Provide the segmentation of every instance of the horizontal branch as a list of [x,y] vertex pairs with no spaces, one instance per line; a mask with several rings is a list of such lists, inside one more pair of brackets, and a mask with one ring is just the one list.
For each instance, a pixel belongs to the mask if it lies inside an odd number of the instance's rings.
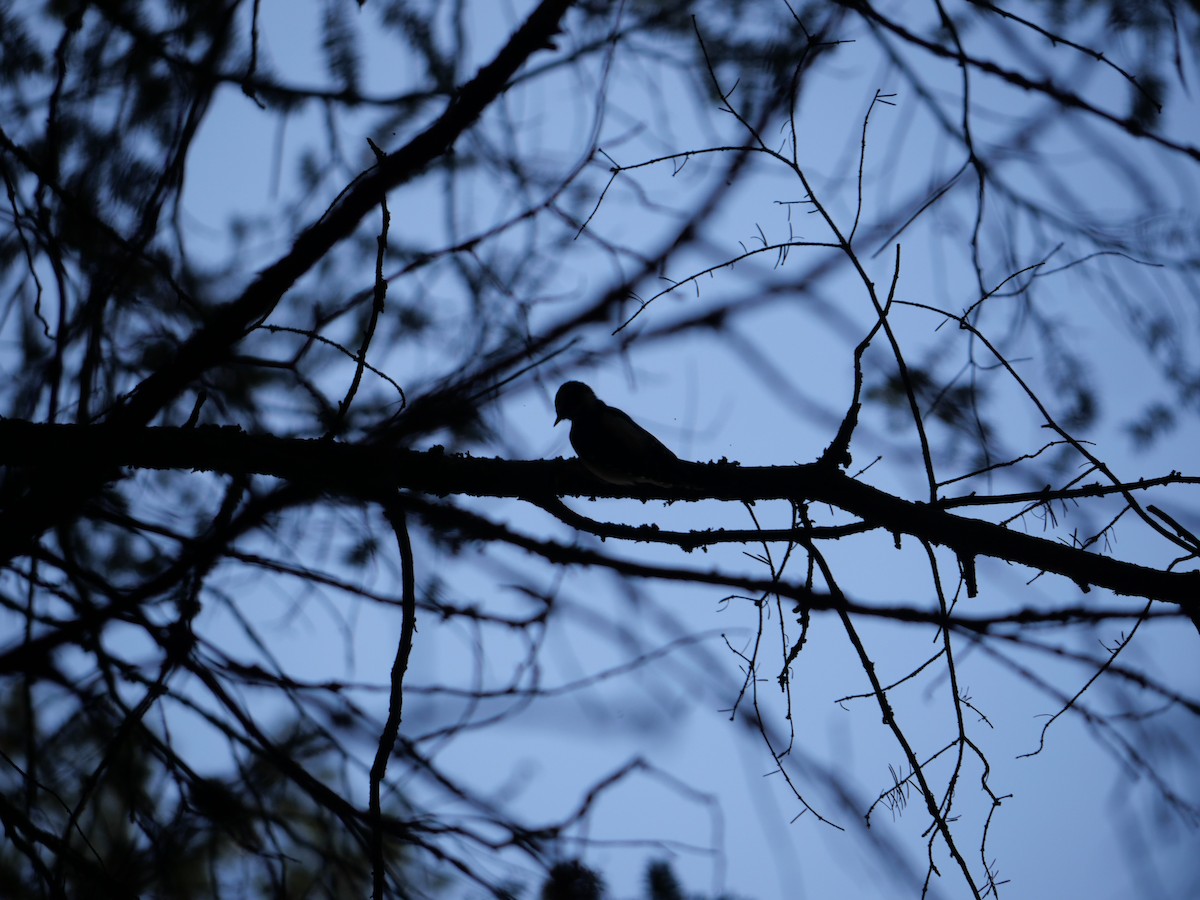
[[379,446],[248,434],[236,427],[160,428],[123,429],[111,426],[56,425],[0,419],[0,464],[30,468],[38,478],[51,479],[58,473],[79,475],[82,468],[113,472],[121,467],[275,476],[321,494],[377,499],[396,488],[435,496],[460,495],[521,498],[544,507],[549,497],[578,496],[688,501],[713,500],[749,502],[772,499],[826,503],[857,517],[869,526],[949,548],[969,566],[977,556],[997,558],[1070,578],[1085,592],[1093,585],[1121,594],[1178,603],[1192,615],[1200,614],[1200,572],[1166,571],[1130,563],[984,521],[954,514],[936,506],[896,497],[822,464],[775,467],[744,467],[728,462],[687,464],[687,486],[671,489],[647,486],[617,486],[598,481],[575,460],[525,461],[450,455],[438,447],[423,452]]
[[813,590],[798,582],[780,578],[763,578],[715,568],[683,568],[622,559],[580,546],[532,537],[505,525],[447,503],[420,501],[409,497],[411,508],[428,524],[439,529],[457,531],[476,540],[492,543],[504,543],[524,550],[554,564],[603,568],[629,577],[725,587],[760,596],[773,595],[795,601],[811,611],[836,611],[900,622],[929,624],[977,634],[987,633],[1002,625],[1037,625],[1122,619],[1167,618],[1181,613],[1147,613],[1142,604],[1123,610],[1093,610],[1080,606],[1039,609],[1028,607],[1013,609],[1003,614],[963,615],[959,604],[954,614],[921,602],[904,605],[884,605],[851,601],[841,594]]

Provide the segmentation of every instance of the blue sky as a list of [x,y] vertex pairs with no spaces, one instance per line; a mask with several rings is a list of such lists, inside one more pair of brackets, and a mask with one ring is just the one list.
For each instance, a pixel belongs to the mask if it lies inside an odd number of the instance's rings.
[[[556,595],[556,613],[533,651],[523,637],[424,620],[415,647],[405,732],[414,736],[453,723],[462,703],[421,687],[507,684],[522,663],[535,659],[547,687],[602,672],[684,641],[652,662],[588,688],[537,702],[500,724],[436,742],[439,761],[467,783],[536,822],[569,815],[592,784],[638,759],[647,765],[605,795],[578,834],[585,861],[603,872],[616,898],[636,895],[645,860],[666,854],[691,890],[772,898],[919,894],[927,817],[916,795],[900,816],[877,810],[867,833],[861,816],[904,760],[870,700],[836,702],[868,687],[836,618],[815,615],[809,642],[791,672],[796,748],[785,766],[815,808],[845,832],[803,815],[742,708],[735,723],[728,716],[759,621],[753,605],[711,588],[619,584],[601,572],[538,570],[519,552],[495,548],[448,561],[419,541],[417,567],[432,567],[447,594],[499,611],[529,612],[522,578]],[[493,412],[494,442],[473,452],[533,459],[571,455],[565,426],[554,430],[551,397],[559,381],[579,377],[689,458],[770,466],[812,461],[828,443],[849,398],[850,351],[874,318],[866,292],[843,262],[823,271],[832,249],[794,247],[781,267],[771,255],[748,260],[655,301],[633,327],[645,331],[621,353],[610,327],[595,327],[538,380],[514,387]],[[987,850],[1014,897],[1170,896],[1187,877],[1195,831],[1154,823],[1154,791],[1135,784],[1077,716],[1056,722],[1041,754],[1028,760],[1053,700],[963,641],[959,677],[991,724],[969,723],[992,763],[991,785],[1008,798],[992,823]],[[853,220],[861,124],[876,90],[896,95],[872,111],[864,176],[864,211],[862,260],[882,291],[892,278],[895,243],[884,224],[959,168],[963,153],[867,35],[860,33],[807,83],[798,113],[803,165],[823,203],[842,224]],[[689,90],[671,60],[690,53],[686,40],[654,57],[620,47],[606,79],[598,63],[533,79],[504,101],[519,153],[535,154],[564,179],[588,154],[590,135],[622,165],[744,138],[735,120]],[[333,162],[322,112],[310,106],[285,123],[229,87],[222,91],[193,151],[184,202],[192,250],[219,260],[231,250],[223,229],[230,216],[263,214],[294,203],[297,162],[307,149],[328,162],[325,184],[298,203],[275,242],[243,247],[247,275],[285,249],[294,228],[317,216],[368,157],[372,110],[338,119],[344,167]],[[1167,388],[1122,314],[1113,283],[1133,292],[1154,284],[1194,343],[1196,311],[1183,286],[1127,260],[1104,258],[1039,279],[1036,310],[1087,360],[1105,415],[1085,436],[1124,479],[1195,468],[1195,420],[1149,449],[1135,447],[1120,426]],[[532,329],[544,328],[611,283],[661,240],[722,171],[717,156],[623,174],[582,237],[544,267],[539,298],[525,297]],[[1113,176],[1111,162],[1066,125],[1037,132],[1032,150],[998,152],[997,183],[1071,211],[1056,186],[1068,185],[1084,208],[1113,223],[1183,220],[1196,195],[1198,170],[1108,131],[1105,146],[1143,155],[1150,195]],[[398,626],[394,612],[363,608],[352,615],[352,672],[328,635],[346,610],[299,602],[286,583],[263,579],[252,584],[255,620],[276,626],[280,652],[308,673],[385,684]],[[830,240],[791,172],[763,159],[702,227],[703,238],[664,274],[677,280],[767,240]],[[975,187],[968,174],[940,209],[903,234],[899,298],[960,311],[979,298],[963,239],[971,227]],[[825,547],[846,594],[868,602],[933,604],[928,563],[913,541],[897,552],[890,536],[871,534]],[[392,194],[393,240],[437,245],[451,220],[478,230],[518,210],[522,202],[481,177],[450,200],[431,179]],[[763,571],[732,545],[688,557],[671,547],[601,545],[519,502],[478,500],[463,504],[526,531],[599,548],[621,558]],[[437,338],[426,355],[383,351],[373,362],[403,382],[436,370],[470,315],[453,279],[434,271],[392,284],[392,296],[437,299]],[[881,456],[864,480],[910,498],[922,497],[923,481],[911,422],[870,410],[854,447],[856,466]],[[285,81],[322,84],[315,7],[263,0],[263,52]],[[574,500],[571,508],[597,519],[685,528],[751,526],[740,505]],[[980,264],[989,287],[1049,254],[1053,239],[990,199]],[[1147,625],[1123,658],[1194,698],[1200,689],[1194,633],[1174,625]],[[979,609],[1091,600],[1063,580],[981,560]],[[949,739],[952,716],[944,678],[931,676],[892,697],[910,735],[926,755]],[[897,309],[892,322],[911,359],[934,353],[946,377],[968,358],[965,336],[929,312]],[[1048,439],[1030,402],[986,358],[980,376],[995,395],[1001,442],[1016,456]],[[996,147],[1045,103],[975,77],[976,139]],[[1057,412],[1037,329],[1009,334],[1011,299],[993,298],[980,320]],[[861,623],[884,682],[900,677],[934,652],[931,629]],[[357,18],[370,90],[386,95],[418,86],[367,7]],[[1079,91],[1113,106],[1122,82],[1103,67],[1029,42],[1038,64],[1075,76]],[[477,60],[486,59],[526,5],[476,3],[467,37]],[[696,309],[728,303],[751,310],[732,319],[732,331],[658,341],[652,333]],[[768,730],[787,729],[779,691],[777,612],[772,610],[759,697]],[[962,840],[974,866],[985,806],[977,791],[978,766],[968,765],[959,788]],[[1132,524],[1119,530],[1114,554],[1164,565],[1173,553]],[[1091,676],[1088,669],[1013,649],[1069,696]],[[1166,129],[1183,142],[1200,143],[1194,99],[1172,105]],[[960,86],[954,67],[938,63],[925,76],[950,111]],[[1114,626],[1055,640],[1093,655],[1121,632]],[[395,593],[394,562],[380,560],[352,577]],[[961,881],[939,847],[940,896],[964,896]],[[329,566],[360,520],[348,512],[326,543]],[[511,238],[512,253],[562,224],[547,217]],[[408,784],[437,811],[462,812],[428,785]],[[1196,527],[1195,497],[1174,494],[1172,511]],[[787,525],[787,505],[759,504],[762,524]],[[1069,239],[1045,270],[1087,253],[1083,241]],[[608,175],[598,163],[579,181],[594,200]],[[1017,472],[970,488],[1028,487]],[[537,877],[524,861],[479,858],[496,873],[508,865]],[[883,341],[868,354],[869,372],[887,370]],[[1087,701],[1113,712],[1122,702],[1102,689]],[[772,390],[763,368],[786,375],[787,390]],[[844,807],[827,781],[832,773],[853,802]],[[1175,783],[1195,794],[1195,774],[1179,771]],[[832,511],[813,509],[820,523],[846,520]],[[207,625],[216,634],[229,625],[215,611]],[[785,147],[788,135],[777,121],[772,146]],[[364,692],[360,699],[382,710],[383,694]],[[875,842],[888,842],[905,864],[894,863]],[[953,581],[954,559],[938,556],[945,577]],[[351,287],[370,286],[366,270]]]

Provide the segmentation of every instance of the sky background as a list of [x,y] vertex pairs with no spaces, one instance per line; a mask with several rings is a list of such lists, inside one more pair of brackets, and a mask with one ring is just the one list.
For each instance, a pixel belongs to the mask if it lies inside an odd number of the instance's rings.
[[[927,815],[916,797],[903,813],[877,808],[868,832],[862,815],[904,760],[871,699],[837,701],[868,686],[837,619],[818,615],[791,676],[795,745],[786,769],[810,803],[844,832],[804,815],[749,720],[749,697],[731,721],[759,611],[715,588],[617,584],[609,575],[571,569],[537,576],[559,604],[535,656],[543,686],[567,685],[654,656],[634,669],[529,705],[510,695],[472,707],[436,686],[529,684],[526,637],[421,620],[406,695],[405,735],[433,733],[458,719],[516,709],[501,722],[426,746],[466,783],[533,822],[569,816],[592,784],[636,761],[641,767],[604,794],[576,834],[584,861],[602,873],[615,897],[637,896],[646,860],[668,857],[689,891],[749,897],[919,896]],[[783,266],[768,253],[655,301],[631,328],[645,330],[619,355],[611,327],[595,328],[573,352],[507,392],[488,420],[493,436],[474,453],[531,459],[571,456],[566,427],[553,428],[552,392],[563,379],[583,379],[685,457],[772,466],[812,461],[830,441],[849,399],[851,349],[875,318],[862,286],[846,271],[808,282],[835,251],[793,248]],[[969,724],[988,752],[993,790],[1007,798],[990,827],[987,851],[1012,897],[1177,897],[1200,882],[1194,831],[1160,810],[1154,790],[1122,769],[1089,725],[1068,714],[1051,728],[1043,753],[1024,760],[1058,703],[964,640],[958,677],[990,722]],[[311,105],[281,121],[230,86],[220,91],[191,155],[184,202],[189,249],[218,263],[236,249],[247,260],[271,261],[371,158],[364,138],[397,147],[421,122],[395,136],[374,132],[375,111],[338,119],[339,146],[331,146],[324,112]],[[864,261],[881,290],[892,280],[895,243],[869,229],[955,172],[963,156],[876,45],[859,33],[807,82],[798,114],[802,159],[818,194],[841,223],[853,219],[862,124],[876,90],[895,95],[872,111],[864,180]],[[696,75],[673,64],[692,49],[681,43],[656,59],[618,49],[606,80],[596,63],[530,81],[503,102],[520,153],[537,154],[562,178],[587,160],[591,139],[624,166],[699,147],[742,143],[738,124],[681,82]],[[1123,426],[1167,387],[1108,289],[1114,276],[1145,287],[1155,278],[1128,260],[1101,259],[1041,278],[1037,309],[1086,360],[1104,411],[1086,437],[1122,479],[1195,469],[1195,420],[1148,448],[1136,446]],[[646,168],[619,178],[584,235],[560,258],[529,323],[536,332],[632,267],[597,238],[651,251],[722,171],[716,157]],[[1164,153],[1149,158],[1140,193],[1086,146],[1087,131],[1065,127],[1038,133],[1035,152],[1011,155],[993,174],[999,187],[1058,203],[1042,166],[1051,166],[1092,210],[1124,229],[1141,221],[1148,241],[1179,226],[1194,253],[1197,172]],[[336,598],[292,594],[287,583],[234,570],[223,576],[247,616],[278,634],[280,655],[310,675],[384,684],[394,651],[399,613],[363,607],[348,625]],[[769,239],[830,240],[788,171],[763,161],[704,224],[700,245],[671,263],[676,279]],[[968,176],[944,208],[903,235],[899,297],[960,312],[979,296],[963,247],[976,187]],[[429,178],[390,195],[393,241],[437,246],[453,218],[470,230],[520,210],[523,203],[480,177],[451,199]],[[868,602],[934,603],[926,559],[873,533],[826,547],[845,593]],[[533,606],[516,586],[528,559],[499,547],[451,558],[418,540],[418,578],[436,576],[447,594],[497,612],[528,613]],[[321,85],[319,5],[262,0],[262,54],[284,82]],[[882,457],[864,478],[885,490],[920,499],[925,485],[910,422],[878,411],[866,416],[854,447],[856,468]],[[602,521],[657,522],[665,528],[751,527],[740,504],[569,500],[571,508]],[[1149,624],[1121,658],[1194,698],[1200,690],[1196,636],[1177,624]],[[980,560],[981,597],[965,602],[973,612],[1058,601],[1079,595],[1065,580]],[[893,693],[899,716],[925,754],[954,733],[946,679],[934,675]],[[912,358],[934,352],[945,376],[961,367],[969,350],[962,334],[926,311],[900,309],[892,321]],[[367,7],[355,16],[369,92],[387,96],[419,85]],[[1045,101],[976,78],[976,138],[983,142],[1045,115]],[[932,629],[859,623],[886,684],[934,652]],[[1023,453],[1047,440],[1036,412],[998,370],[985,372],[1004,446]],[[1090,60],[1029,42],[1030,52],[1105,107],[1121,108],[1121,79]],[[392,296],[425,296],[448,343],[471,315],[451,282],[432,272],[394,283]],[[467,73],[503,40],[528,4],[470,3]],[[725,331],[658,340],[654,330],[732,298],[749,309]],[[968,765],[959,787],[960,841],[975,866],[983,814],[978,766]],[[566,535],[560,523],[516,500],[464,503],[532,534]],[[1028,266],[1053,246],[1027,222],[990,220],[986,231],[1010,227],[1001,244]],[[1054,387],[1036,361],[1048,348],[1027,331],[1005,345],[1038,392],[1055,405]],[[1012,648],[1012,658],[1031,665],[1069,696],[1091,676],[1087,668]],[[757,694],[768,730],[786,741],[775,648],[765,661]],[[430,341],[429,358],[384,353],[372,362],[402,381],[448,365],[443,343]],[[228,222],[290,209],[277,238],[235,247]],[[1162,566],[1172,552],[1133,526],[1119,530],[1115,555]],[[605,544],[579,533],[577,541],[628,560],[695,563],[671,547]],[[303,561],[334,568],[364,513],[345,511],[346,529],[306,538],[328,552]],[[1188,144],[1200,143],[1196,100],[1173,102],[1164,130]],[[398,593],[396,561],[379,556],[354,576],[382,591]],[[959,84],[955,68],[914,57],[951,110]],[[1197,333],[1195,300],[1158,283],[1182,333]],[[1182,754],[1159,773],[1195,801],[1198,779]],[[964,896],[961,880],[940,849],[933,896]],[[1060,640],[1092,655],[1121,632],[1117,624]],[[325,183],[298,200],[295,176],[306,154],[320,163]],[[702,565],[757,570],[737,546],[714,548]],[[1195,720],[1167,710],[1155,726],[1194,745]],[[540,878],[527,861],[509,856],[476,860],[483,869]],[[1089,42],[1120,63],[1123,39],[1095,23]],[[1195,530],[1200,524],[1194,496],[1177,494],[1173,514]],[[755,511],[764,527],[788,524],[787,504],[760,504]],[[410,788],[445,816],[464,812],[417,781]],[[205,610],[209,632],[244,641],[220,610]],[[1015,268],[999,253],[982,261],[992,287]],[[1087,697],[1100,712],[1122,709],[1122,695],[1102,690]],[[595,162],[581,181],[594,202],[608,174]],[[980,327],[1009,328],[1006,312],[987,308]],[[1032,486],[1007,473],[977,490]],[[355,699],[382,710],[387,694],[364,689]],[[1052,269],[1079,257],[1079,241],[1054,255]],[[219,756],[221,742],[197,727],[194,739]],[[868,355],[868,371],[888,362],[882,341]],[[350,274],[353,290],[371,285],[367,271]],[[952,556],[938,555],[947,579],[956,572]],[[778,644],[774,609],[764,633]],[[813,509],[819,522],[839,521],[831,511]]]

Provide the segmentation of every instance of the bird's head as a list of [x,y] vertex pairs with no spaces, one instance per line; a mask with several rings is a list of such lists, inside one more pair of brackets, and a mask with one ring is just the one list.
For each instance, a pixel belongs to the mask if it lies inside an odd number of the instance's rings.
[[563,384],[559,389],[555,397],[556,425],[565,419],[572,419],[589,409],[593,408],[600,403],[592,389],[585,384],[575,381],[570,381]]

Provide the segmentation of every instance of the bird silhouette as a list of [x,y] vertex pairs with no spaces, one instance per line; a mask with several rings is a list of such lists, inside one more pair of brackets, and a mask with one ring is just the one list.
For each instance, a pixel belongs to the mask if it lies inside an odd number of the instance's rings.
[[571,420],[571,445],[582,462],[594,476],[615,485],[655,485],[669,488],[678,480],[680,461],[661,441],[619,409],[602,401],[589,386],[580,382],[566,382],[554,397],[555,426],[565,419]]
[[677,483],[682,463],[675,454],[650,433],[636,423],[625,412],[602,402],[588,385],[570,380],[560,387],[555,397],[556,425],[565,419],[571,421],[570,441],[579,458],[594,475],[610,483],[622,485],[647,484],[670,488]]

